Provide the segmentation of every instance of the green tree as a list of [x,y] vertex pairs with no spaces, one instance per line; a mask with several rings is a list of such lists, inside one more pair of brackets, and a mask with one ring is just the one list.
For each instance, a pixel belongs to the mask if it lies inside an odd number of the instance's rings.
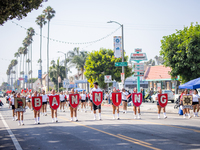
[[192,22],[190,27],[186,27],[185,26],[183,30],[177,30],[176,33],[171,34],[171,35],[166,36],[165,35],[161,41],[161,46],[160,55],[163,56],[164,60],[164,64],[165,66],[169,66],[172,70],[170,73],[172,77],[176,77],[179,76],[183,83],[199,77],[200,75],[200,64],[199,66],[200,60],[200,26],[197,22],[195,26]]
[[[51,80],[54,84],[55,90],[58,91],[58,85],[57,87],[58,83],[58,78],[60,75],[62,81],[65,77],[65,67],[60,65],[59,58],[56,63],[54,60],[52,61],[51,62],[52,67],[51,65],[49,70],[50,74],[50,78]],[[62,83],[59,83],[59,87],[63,87]]]
[[[104,75],[112,75],[112,80],[117,80],[115,81],[120,82],[121,80],[121,74],[122,68],[120,67],[115,67],[115,62],[120,62],[123,60],[120,58],[114,58],[114,54],[113,50],[109,49],[104,49],[102,48],[98,51],[94,51],[89,53],[85,64],[85,72],[84,74],[90,83],[91,83],[94,81],[98,81],[101,88],[106,88],[106,84],[104,81]],[[129,68],[128,66],[126,67],[125,68],[125,78],[130,76],[134,73],[132,73],[132,68]],[[124,61],[127,62],[128,60],[128,56],[125,56]]]
[[22,18],[27,16],[28,13],[35,9],[39,9],[37,8],[41,6],[41,4],[44,0],[26,0],[15,0],[11,1],[5,0],[0,0],[0,25],[2,25],[8,20],[12,20],[13,18],[17,18],[18,20],[22,19]]
[[[45,13],[46,18],[48,21],[48,35],[47,38],[48,36],[47,43],[47,73],[49,73],[49,30],[50,20],[54,17],[56,12],[55,11],[52,7],[48,6],[45,10],[43,10],[44,15]],[[49,80],[48,82],[48,91],[49,89]]]

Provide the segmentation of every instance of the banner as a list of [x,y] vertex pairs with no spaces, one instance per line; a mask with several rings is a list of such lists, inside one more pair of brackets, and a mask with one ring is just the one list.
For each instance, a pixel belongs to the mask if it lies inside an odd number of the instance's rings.
[[15,111],[25,111],[26,102],[26,98],[25,97],[19,98],[15,97],[14,100]]
[[132,101],[134,105],[134,106],[139,107],[142,103],[142,93],[132,93]]
[[114,36],[114,57],[117,58],[121,58],[122,57],[121,54],[122,50],[121,43],[121,36]]
[[192,95],[184,95],[182,96],[183,102],[183,109],[186,108],[193,109],[192,105],[192,101],[193,97]]
[[92,92],[92,97],[93,95],[92,99],[93,97],[93,103],[97,106],[101,104],[103,100],[103,92],[102,91],[100,92],[94,92],[96,91]]
[[121,104],[122,100],[122,93],[118,92],[120,93],[112,93],[112,101],[113,105],[118,106]]
[[79,96],[80,98],[79,94],[69,94],[69,100],[71,107],[76,108],[79,104]]
[[59,107],[60,103],[60,99],[59,95],[54,95],[56,96],[49,96],[49,103],[51,108],[55,110],[57,110]]
[[158,102],[161,107],[165,107],[167,105],[168,101],[168,94],[164,93],[166,94],[158,94]]
[[34,110],[39,111],[41,109],[42,105],[42,96],[37,96],[39,97],[32,97],[32,106]]

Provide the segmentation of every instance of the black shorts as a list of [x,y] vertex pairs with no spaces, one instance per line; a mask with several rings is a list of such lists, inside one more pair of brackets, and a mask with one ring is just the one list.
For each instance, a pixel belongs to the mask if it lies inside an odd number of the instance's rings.
[[127,102],[127,100],[123,100],[121,101]]
[[12,109],[15,109],[15,107],[16,106],[12,105]]
[[93,103],[93,110],[101,109],[101,104],[97,106]]
[[31,102],[29,99],[27,102]]
[[192,106],[193,105],[199,104],[199,102],[192,102]]
[[87,100],[81,100],[82,103],[86,101]]
[[157,105],[159,105],[159,102],[157,100]]
[[89,101],[92,102],[92,100]]
[[47,104],[47,102],[42,102],[42,105]]
[[63,101],[59,101],[62,103],[66,102],[65,101],[64,99]]

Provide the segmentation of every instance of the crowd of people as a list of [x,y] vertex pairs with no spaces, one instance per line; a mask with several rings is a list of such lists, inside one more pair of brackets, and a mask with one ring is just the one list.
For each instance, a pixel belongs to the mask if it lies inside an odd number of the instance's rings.
[[[14,101],[15,97],[20,98],[24,97],[26,100],[26,109],[29,109],[33,111],[34,118],[35,120],[35,124],[40,124],[40,115],[45,116],[47,116],[47,109],[49,101],[49,96],[52,96],[59,95],[59,97],[60,103],[59,108],[57,109],[54,109],[50,106],[52,121],[53,122],[58,122],[57,115],[58,117],[58,112],[57,114],[58,109],[61,111],[61,112],[65,112],[65,108],[70,110],[70,120],[73,121],[78,121],[77,112],[78,110],[84,113],[85,112],[89,111],[94,114],[94,120],[98,119],[96,115],[98,109],[98,118],[100,121],[101,119],[101,104],[97,106],[97,105],[94,104],[93,99],[93,92],[97,92],[102,91],[98,86],[98,82],[94,82],[94,88],[89,92],[91,93],[87,93],[84,91],[80,92],[76,91],[72,88],[70,92],[69,91],[57,93],[53,89],[52,91],[47,93],[43,90],[41,93],[36,91],[33,93],[15,93],[15,91],[12,91],[11,99],[9,104],[9,108],[12,107],[12,112],[13,120],[14,120],[18,121],[18,125],[24,125],[24,110],[22,111],[16,111],[15,104],[14,106]],[[127,112],[127,103],[130,98],[132,93],[127,92],[124,88],[123,88],[121,92],[122,98],[122,111],[125,115]],[[199,108],[199,102],[200,98],[198,94],[197,90],[194,90],[193,97],[193,106],[194,116],[198,116]],[[42,96],[42,106],[40,110],[37,110],[33,109],[31,101],[33,96],[34,97],[38,97],[36,96]],[[70,105],[69,100],[69,94],[79,94],[79,105],[75,108]],[[117,106],[112,103],[113,115],[113,119],[117,119],[118,120],[120,119],[119,115],[120,109],[119,110],[119,105]],[[133,104],[133,111],[134,119],[141,119],[140,113],[140,107],[141,106],[137,107]],[[161,107],[159,103],[157,103],[158,115],[158,119],[160,119],[161,108],[163,111],[163,118],[166,119],[167,117],[165,109],[165,107]],[[190,112],[188,108],[184,108],[183,111],[183,117],[185,118],[187,114],[189,119],[190,118],[191,118]],[[180,102],[181,106],[183,103],[183,95],[188,95],[187,90],[183,90],[185,91],[181,94]],[[112,92],[115,93],[119,93],[120,91],[115,88],[113,88]],[[156,97],[156,100],[158,100],[158,94],[162,94],[162,89],[160,89]],[[137,88],[135,88],[133,92],[133,93],[137,93]],[[110,99],[112,102],[112,95],[111,93]],[[115,113],[117,113],[117,118],[115,117]]]

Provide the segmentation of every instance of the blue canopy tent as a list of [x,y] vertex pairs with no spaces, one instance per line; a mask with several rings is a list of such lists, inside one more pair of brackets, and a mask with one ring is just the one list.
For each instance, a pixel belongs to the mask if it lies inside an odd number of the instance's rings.
[[80,92],[85,91],[84,89],[80,88],[75,88],[74,91],[78,90],[76,91]]
[[184,84],[179,86],[179,89],[187,89],[185,88],[190,89],[195,89],[200,88],[200,78],[198,78],[193,80],[192,80]]

